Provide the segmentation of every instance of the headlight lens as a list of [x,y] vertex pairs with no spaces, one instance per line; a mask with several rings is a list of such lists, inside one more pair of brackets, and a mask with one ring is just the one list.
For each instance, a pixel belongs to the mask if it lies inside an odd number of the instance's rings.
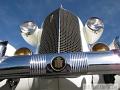
[[86,23],[88,27],[89,28],[94,31],[97,31],[101,29],[102,28],[104,28],[104,25],[102,20],[96,17],[92,17],[88,19]]
[[27,21],[25,22],[20,26],[21,30],[21,32],[26,34],[29,35],[30,35],[35,32],[35,31],[37,27],[37,25],[32,21]]

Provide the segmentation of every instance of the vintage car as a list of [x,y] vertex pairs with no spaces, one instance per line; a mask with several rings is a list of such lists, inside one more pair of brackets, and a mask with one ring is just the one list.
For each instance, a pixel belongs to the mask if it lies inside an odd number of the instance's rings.
[[[29,49],[27,47],[23,47],[18,49],[14,49],[11,51],[12,55],[9,55],[7,52],[13,47],[6,41],[1,41],[0,44],[0,80],[1,78],[0,86],[0,90],[98,90],[97,85],[101,84],[101,87],[108,88],[108,86],[112,86],[112,89],[114,90],[119,88],[120,79],[119,75],[120,71],[120,49],[119,51],[120,46],[119,37],[116,37],[110,45],[106,45],[106,44],[101,42],[97,42],[101,36],[104,30],[104,25],[101,19],[96,17],[92,17],[88,19],[85,25],[81,22],[80,18],[68,10],[64,9],[61,5],[61,7],[57,9],[48,15],[40,28],[32,21],[27,21],[23,23],[20,27],[21,31],[21,34],[25,41],[36,48],[36,52],[34,53]],[[106,87],[103,85],[108,85]],[[106,90],[108,89],[103,89]]]

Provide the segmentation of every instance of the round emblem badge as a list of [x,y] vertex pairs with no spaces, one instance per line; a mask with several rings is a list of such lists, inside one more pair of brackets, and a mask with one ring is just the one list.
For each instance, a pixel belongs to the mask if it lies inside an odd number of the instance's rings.
[[65,68],[66,64],[65,59],[63,58],[64,57],[59,56],[55,57],[52,61],[51,66],[53,70],[57,71],[61,71]]

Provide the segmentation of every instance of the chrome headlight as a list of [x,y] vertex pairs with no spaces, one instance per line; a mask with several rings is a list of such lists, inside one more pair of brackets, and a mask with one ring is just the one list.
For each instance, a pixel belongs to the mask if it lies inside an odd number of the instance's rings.
[[102,20],[96,17],[92,17],[89,19],[88,20],[86,23],[89,28],[94,31],[97,31],[104,28],[104,25]]
[[104,29],[104,25],[102,20],[96,17],[92,17],[88,19],[85,25],[85,33],[86,39],[89,44],[93,44],[99,39],[102,34]]
[[25,22],[20,26],[21,30],[21,32],[27,35],[30,35],[34,33],[37,27],[37,25],[32,21],[27,21]]

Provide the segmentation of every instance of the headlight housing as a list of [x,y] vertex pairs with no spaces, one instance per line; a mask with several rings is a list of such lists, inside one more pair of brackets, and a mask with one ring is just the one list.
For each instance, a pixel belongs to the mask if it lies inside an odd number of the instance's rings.
[[85,28],[84,26],[85,31],[84,31],[86,39],[88,43],[89,44],[93,44],[98,41],[98,40],[102,34],[104,30],[104,25],[102,20],[97,17],[93,17],[89,18],[85,24]]

